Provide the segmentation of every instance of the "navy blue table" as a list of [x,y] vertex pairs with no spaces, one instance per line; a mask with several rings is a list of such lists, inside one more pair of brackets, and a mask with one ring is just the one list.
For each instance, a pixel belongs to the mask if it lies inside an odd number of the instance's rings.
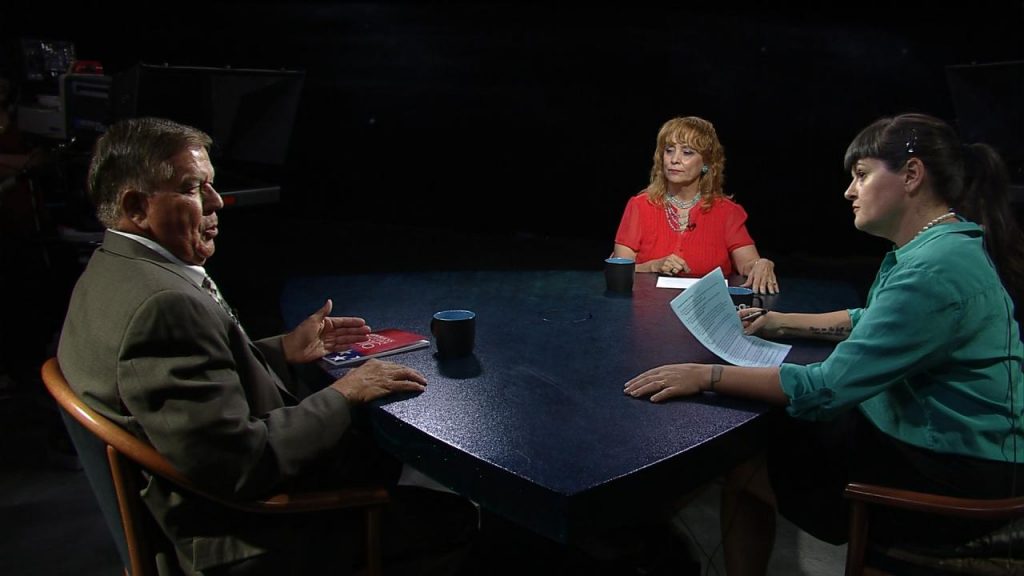
[[[761,445],[769,408],[761,404],[711,394],[657,405],[624,395],[623,382],[644,370],[664,363],[718,361],[683,326],[668,305],[680,290],[655,288],[655,275],[637,274],[633,297],[606,295],[601,271],[510,271],[377,274],[295,278],[286,283],[282,298],[283,317],[292,327],[331,297],[334,301],[334,315],[362,316],[375,328],[397,327],[429,335],[429,321],[434,311],[461,307],[477,311],[476,351],[470,358],[440,362],[430,348],[405,353],[391,358],[420,370],[430,380],[426,393],[385,400],[369,410],[377,442],[396,456],[485,507],[556,541],[567,542],[585,530],[626,521],[704,484],[755,452]],[[856,292],[850,285],[814,280],[782,279],[783,293],[766,299],[766,307],[782,311],[824,312],[858,305]],[[786,361],[806,364],[823,359],[832,348],[831,344],[796,341]]]

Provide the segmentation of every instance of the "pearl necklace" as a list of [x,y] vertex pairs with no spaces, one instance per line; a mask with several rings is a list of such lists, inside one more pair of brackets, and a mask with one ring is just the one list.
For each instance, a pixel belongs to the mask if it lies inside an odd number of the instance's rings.
[[680,200],[674,196],[667,196],[667,202],[665,205],[666,216],[671,229],[676,232],[682,232],[687,230],[689,223],[689,210],[695,206],[700,200],[701,196],[699,192],[689,201]]
[[691,208],[696,205],[699,201],[701,197],[699,191],[691,200],[687,201],[680,200],[676,195],[667,196],[667,200],[674,206],[678,208],[686,210]]
[[917,237],[927,230],[935,226],[940,223],[944,220],[950,217],[955,217],[956,215],[955,211],[951,208],[945,213],[941,215],[930,221],[921,228],[914,237],[915,238]]

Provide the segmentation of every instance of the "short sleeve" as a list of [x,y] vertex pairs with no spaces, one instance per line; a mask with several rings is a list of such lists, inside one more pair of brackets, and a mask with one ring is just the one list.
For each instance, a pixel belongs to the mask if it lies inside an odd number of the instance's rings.
[[639,252],[643,227],[641,220],[641,215],[637,201],[645,201],[644,195],[632,197],[627,203],[618,228],[615,238],[615,243],[629,248],[635,252]]
[[747,214],[743,208],[738,204],[732,203],[725,224],[725,241],[727,249],[730,253],[739,248],[755,244],[748,232],[745,225],[747,218]]

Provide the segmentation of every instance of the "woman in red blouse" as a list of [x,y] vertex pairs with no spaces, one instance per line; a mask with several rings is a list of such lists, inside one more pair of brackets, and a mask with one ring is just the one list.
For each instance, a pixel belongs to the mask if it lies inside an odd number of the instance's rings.
[[698,117],[669,119],[659,130],[649,188],[632,197],[627,204],[615,238],[613,256],[634,259],[637,271],[676,275],[701,276],[719,266],[727,277],[737,273],[747,277],[744,285],[758,292],[774,294],[779,291],[772,261],[760,256],[745,226],[747,215],[743,208],[724,193],[722,188],[725,156],[713,124]]

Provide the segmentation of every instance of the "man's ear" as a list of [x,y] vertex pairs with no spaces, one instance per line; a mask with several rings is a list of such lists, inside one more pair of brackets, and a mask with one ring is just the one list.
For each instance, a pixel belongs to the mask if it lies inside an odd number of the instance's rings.
[[143,192],[136,189],[129,188],[122,192],[119,201],[123,221],[128,221],[137,229],[146,229],[148,225],[148,208],[149,196]]
[[916,194],[918,190],[920,190],[925,178],[926,173],[924,165],[917,157],[911,157],[906,163],[903,170],[904,184],[906,191],[912,195]]

